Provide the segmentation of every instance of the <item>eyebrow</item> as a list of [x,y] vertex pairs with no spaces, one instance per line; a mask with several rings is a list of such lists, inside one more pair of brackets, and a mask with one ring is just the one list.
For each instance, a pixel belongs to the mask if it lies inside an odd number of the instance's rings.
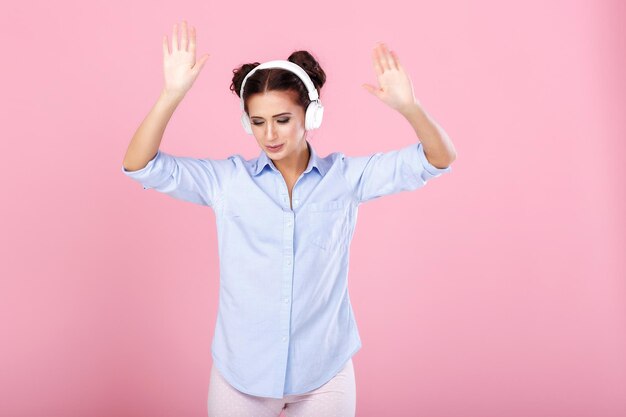
[[[282,112],[284,113],[280,113],[273,116],[271,117],[276,117],[289,114],[289,115],[293,113],[287,112]],[[263,119],[262,117],[258,116],[252,116],[249,118],[259,118]]]

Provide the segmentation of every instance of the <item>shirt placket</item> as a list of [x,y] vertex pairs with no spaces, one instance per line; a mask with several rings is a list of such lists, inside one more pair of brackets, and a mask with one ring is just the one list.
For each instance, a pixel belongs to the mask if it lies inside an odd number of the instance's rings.
[[[283,377],[281,383],[281,393],[284,389],[285,377],[287,371],[291,321],[291,308],[293,281],[294,265],[294,252],[295,216],[294,212],[290,207],[288,190],[284,179],[280,176],[282,184],[280,185],[283,210],[283,249],[282,247],[283,258],[280,319],[280,343],[282,344],[283,358]],[[297,199],[295,193],[295,184],[294,186],[294,208],[297,204]]]
[[[283,357],[281,381],[277,381],[279,392],[284,392],[285,379],[287,372],[289,353],[291,318],[291,307],[294,269],[294,246],[295,224],[295,211],[291,209],[289,198],[289,191],[285,180],[281,173],[272,164],[276,177],[276,182],[282,204],[283,212],[283,243],[282,252],[283,252],[281,297],[280,320],[280,332],[279,336],[282,349]],[[304,177],[305,173],[302,173],[295,182],[292,190],[293,196],[293,208],[299,206],[298,189],[298,184]]]

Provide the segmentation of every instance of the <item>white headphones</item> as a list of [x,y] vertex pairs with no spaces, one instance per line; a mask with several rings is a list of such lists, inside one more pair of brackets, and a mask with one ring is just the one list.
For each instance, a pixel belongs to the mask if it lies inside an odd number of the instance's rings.
[[305,130],[312,130],[320,127],[323,117],[324,108],[319,98],[318,92],[308,74],[299,66],[291,61],[283,60],[273,60],[260,64],[247,74],[242,83],[240,90],[240,105],[242,112],[241,121],[244,129],[248,134],[252,134],[251,122],[244,108],[243,92],[245,83],[248,77],[252,75],[257,69],[272,68],[282,68],[290,71],[296,74],[303,82],[308,90],[310,102],[305,113]]

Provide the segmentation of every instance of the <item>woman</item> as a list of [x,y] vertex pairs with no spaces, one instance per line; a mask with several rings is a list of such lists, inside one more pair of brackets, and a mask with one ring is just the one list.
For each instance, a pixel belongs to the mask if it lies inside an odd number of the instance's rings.
[[195,60],[196,38],[193,26],[187,36],[187,24],[183,21],[180,48],[175,24],[171,53],[166,36],[163,40],[165,85],[158,101],[136,132],[124,158],[122,171],[143,185],[182,200],[211,207],[216,214],[220,267],[219,308],[212,348],[213,363],[207,409],[210,417],[239,416],[277,416],[283,411],[288,416],[355,416],[356,394],[352,356],[362,347],[350,301],[347,284],[349,247],[354,231],[359,204],[383,196],[424,186],[428,180],[450,171],[455,155],[453,145],[442,129],[427,115],[413,95],[412,85],[396,54],[379,44],[374,50],[373,63],[381,88],[363,85],[371,93],[406,117],[422,141],[397,150],[353,158],[338,151],[320,158],[305,136],[320,125],[324,111],[318,94],[327,77],[311,53],[297,50],[286,61],[246,64],[235,70],[231,90],[240,96],[243,128],[254,136],[262,152],[250,161],[237,154],[224,159],[180,157],[162,152],[159,147],[166,124],[180,101],[191,87],[209,55]]

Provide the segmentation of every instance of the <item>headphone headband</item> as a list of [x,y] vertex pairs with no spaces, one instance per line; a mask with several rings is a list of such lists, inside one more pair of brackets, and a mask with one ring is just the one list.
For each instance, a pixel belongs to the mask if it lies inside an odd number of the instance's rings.
[[260,69],[271,68],[282,68],[290,71],[296,74],[303,82],[308,90],[309,98],[312,101],[319,99],[318,92],[308,74],[298,65],[290,61],[284,60],[273,60],[261,64],[257,66],[247,74],[242,83],[240,90],[240,105],[242,112],[244,109],[244,103],[243,96],[244,86],[248,77],[249,77],[255,72]]

